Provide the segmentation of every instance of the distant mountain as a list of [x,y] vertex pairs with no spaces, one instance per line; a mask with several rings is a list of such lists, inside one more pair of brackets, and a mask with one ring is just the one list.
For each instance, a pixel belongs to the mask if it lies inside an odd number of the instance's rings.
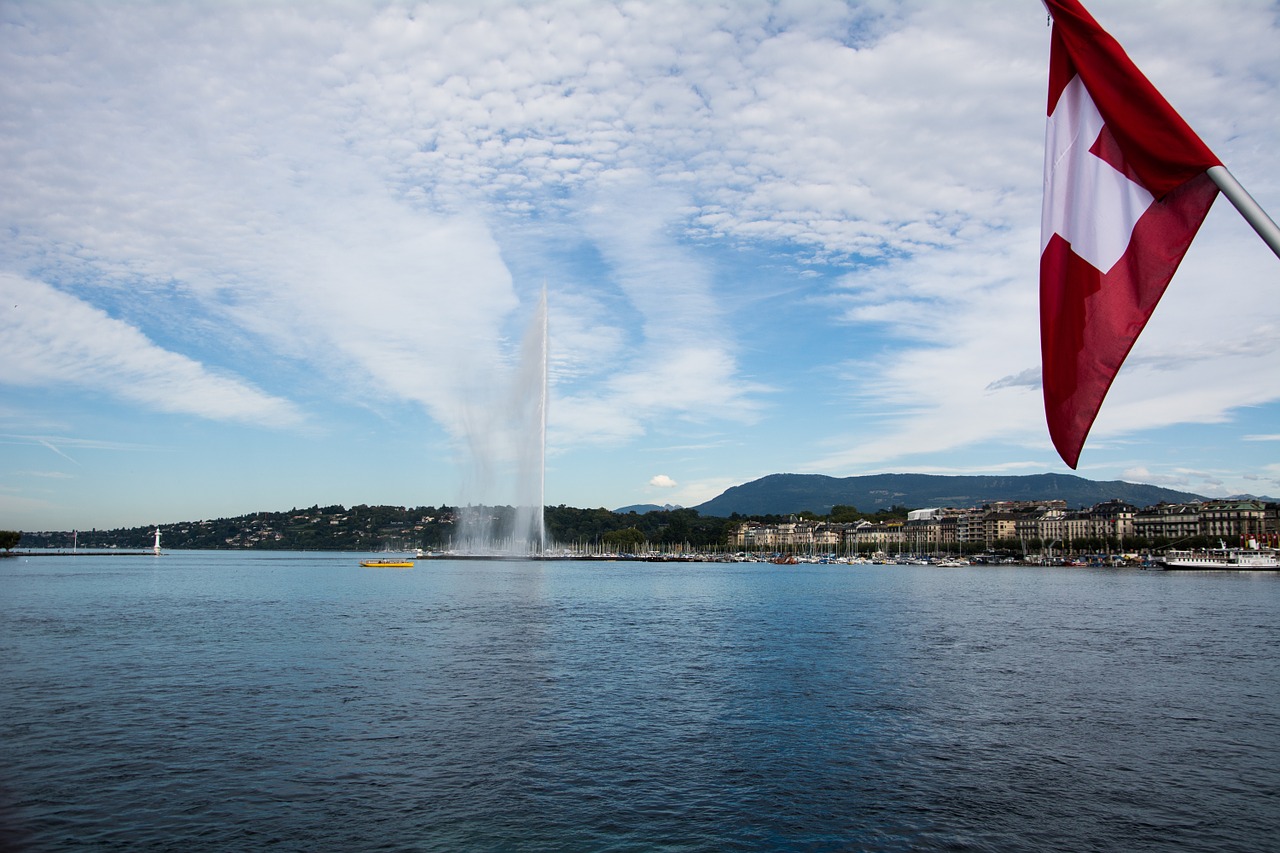
[[678,505],[667,504],[663,505],[647,504],[639,504],[618,508],[612,511],[618,514],[625,514],[633,512],[643,515],[643,514],[654,511],[669,511],[683,508]]
[[918,474],[885,474],[837,478],[821,475],[775,474],[729,489],[719,496],[696,507],[700,514],[726,518],[735,512],[744,515],[788,514],[808,510],[824,515],[835,505],[850,505],[865,513],[898,505],[913,509],[932,507],[971,507],[1002,500],[1064,500],[1070,508],[1082,508],[1115,498],[1142,507],[1164,502],[1176,503],[1205,500],[1203,496],[1153,486],[1119,481],[1092,481],[1074,475],[1050,474],[1007,476],[949,476]]

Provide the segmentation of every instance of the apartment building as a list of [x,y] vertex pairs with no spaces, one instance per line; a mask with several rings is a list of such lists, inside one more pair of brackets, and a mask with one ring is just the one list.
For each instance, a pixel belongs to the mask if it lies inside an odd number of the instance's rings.
[[1126,542],[1171,543],[1199,537],[1215,538],[1234,543],[1251,538],[1268,543],[1280,541],[1279,505],[1253,500],[1226,500],[1187,504],[1165,504],[1139,509],[1120,500],[1105,501],[1087,509],[1068,510],[1062,500],[1035,502],[1000,501],[978,508],[935,507],[910,511],[906,520],[877,523],[834,524],[793,518],[779,525],[745,522],[729,533],[729,545],[744,551],[899,552],[922,554],[964,550],[989,549],[1015,542],[1025,548],[1059,549],[1066,551],[1105,546],[1123,549]]

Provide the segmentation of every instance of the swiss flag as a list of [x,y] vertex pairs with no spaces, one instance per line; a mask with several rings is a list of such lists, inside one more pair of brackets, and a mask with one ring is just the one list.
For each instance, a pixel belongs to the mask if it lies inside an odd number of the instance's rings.
[[1064,461],[1074,470],[1086,437],[1112,382],[1163,293],[1218,193],[1206,170],[1220,164],[1217,158],[1154,88],[1118,45],[1076,0],[1044,0],[1054,20],[1051,39],[1042,224],[1040,287],[1043,394],[1050,437]]

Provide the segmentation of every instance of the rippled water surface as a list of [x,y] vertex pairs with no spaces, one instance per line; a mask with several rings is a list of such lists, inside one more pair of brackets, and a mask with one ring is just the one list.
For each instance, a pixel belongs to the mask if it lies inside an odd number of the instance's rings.
[[14,849],[651,850],[1277,850],[1280,831],[1280,581],[1275,574],[1159,573],[1126,570],[420,561],[413,570],[361,569],[352,555],[188,553],[154,557],[45,557],[0,559],[0,843]]

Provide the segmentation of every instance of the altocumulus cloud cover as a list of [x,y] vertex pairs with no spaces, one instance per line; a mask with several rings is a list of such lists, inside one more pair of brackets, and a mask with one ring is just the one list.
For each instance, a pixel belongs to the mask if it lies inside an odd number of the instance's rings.
[[[1036,295],[1048,31],[1040,2],[822,2],[100,4],[20,0],[1,5],[0,376],[0,527],[38,528],[150,523],[325,503],[451,503],[466,497],[460,462],[497,405],[543,285],[549,293],[551,352],[548,501],[583,506],[702,501],[741,481],[779,471],[989,473],[1064,470],[1048,442],[1039,395]],[[1220,199],[1111,393],[1082,456],[1081,475],[1159,482],[1206,494],[1279,492],[1280,265]],[[1277,13],[1265,3],[1094,0],[1090,9],[1266,208],[1280,211]]]

